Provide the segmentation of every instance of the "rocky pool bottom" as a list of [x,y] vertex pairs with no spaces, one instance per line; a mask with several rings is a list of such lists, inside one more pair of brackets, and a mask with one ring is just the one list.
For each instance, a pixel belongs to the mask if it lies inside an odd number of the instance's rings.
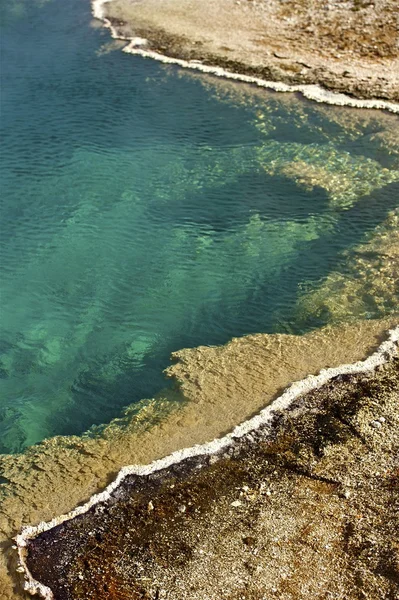
[[339,375],[322,386],[299,397],[286,409],[275,413],[272,428],[263,426],[235,440],[233,445],[216,454],[191,457],[148,475],[127,475],[106,501],[95,505],[89,511],[43,533],[27,544],[27,564],[34,578],[50,588],[56,600],[172,598],[205,600],[278,598],[285,599],[332,597],[337,599],[358,598],[395,599],[399,590],[399,360],[395,354],[389,362],[369,373]]

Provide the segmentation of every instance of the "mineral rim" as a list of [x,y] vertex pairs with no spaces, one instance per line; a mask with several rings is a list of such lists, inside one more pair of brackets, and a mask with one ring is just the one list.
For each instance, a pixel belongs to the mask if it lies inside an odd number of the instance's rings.
[[[370,106],[370,99],[381,99],[373,106],[382,107],[383,101],[399,102],[399,67],[397,9],[397,0],[307,0],[172,0],[93,0],[94,15],[104,20],[115,37],[130,41],[127,51],[162,60],[166,57],[183,66],[205,70],[210,67],[253,78],[255,83],[261,81],[280,82],[279,90],[288,92],[288,85],[320,101],[340,104],[351,103],[351,97],[343,97],[342,93],[365,101],[352,104]],[[322,90],[334,92],[329,98]]]
[[398,327],[378,352],[363,363],[326,372],[291,388],[271,407],[221,440],[144,467],[126,469],[107,492],[70,516],[33,530],[18,538],[23,561],[32,581],[40,582],[42,595],[57,600],[127,600],[164,598],[201,600],[234,599],[370,598],[397,599],[399,591],[399,359],[397,355]]
[[398,315],[382,320],[368,320],[326,327],[301,336],[282,334],[259,334],[234,339],[223,347],[204,347],[182,350],[172,357],[178,362],[168,369],[168,375],[175,381],[174,398],[163,395],[142,403],[108,425],[99,437],[75,436],[50,438],[19,455],[0,455],[0,598],[5,600],[28,599],[28,593],[24,591],[12,539],[24,525],[50,521],[55,515],[66,514],[106,487],[124,465],[146,464],[179,450],[223,436],[240,422],[245,422],[281,395],[282,391],[294,381],[299,381],[311,374],[316,375],[321,369],[338,367],[342,364],[362,361],[375,351],[386,337],[386,331],[398,324]]

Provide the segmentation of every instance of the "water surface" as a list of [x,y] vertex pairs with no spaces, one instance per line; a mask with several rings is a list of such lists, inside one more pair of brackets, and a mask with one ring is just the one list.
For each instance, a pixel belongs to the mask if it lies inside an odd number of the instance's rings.
[[346,271],[345,248],[352,252],[398,204],[398,155],[386,141],[395,117],[331,107],[327,110],[302,99],[263,92],[253,101],[215,92],[199,77],[183,76],[179,70],[109,49],[109,32],[91,27],[89,2],[50,0],[43,2],[11,2],[1,5],[2,39],[1,100],[2,104],[1,211],[1,345],[0,452],[16,452],[51,435],[80,433],[119,414],[122,407],[154,394],[165,385],[162,371],[168,364],[171,351],[201,344],[223,344],[233,337],[254,332],[303,332],[328,322],[328,315],[298,313],[298,298],[304,289],[325,280],[331,271]]

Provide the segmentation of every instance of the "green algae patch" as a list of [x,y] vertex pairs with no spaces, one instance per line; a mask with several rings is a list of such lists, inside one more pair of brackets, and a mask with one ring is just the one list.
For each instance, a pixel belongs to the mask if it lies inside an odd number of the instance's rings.
[[260,159],[266,172],[272,175],[280,174],[292,180],[307,192],[312,192],[316,187],[324,190],[328,196],[331,207],[340,210],[348,210],[361,198],[368,195],[378,189],[399,181],[399,171],[381,167],[377,161],[363,157],[353,157],[350,153],[337,149],[331,144],[322,145],[280,144],[278,148],[272,143],[266,145],[260,152]]

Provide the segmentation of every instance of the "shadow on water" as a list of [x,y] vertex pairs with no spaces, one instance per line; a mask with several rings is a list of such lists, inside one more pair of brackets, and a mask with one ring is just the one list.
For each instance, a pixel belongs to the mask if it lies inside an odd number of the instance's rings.
[[[303,278],[303,271],[296,265],[291,265],[286,271],[286,279],[289,284],[284,290],[289,298],[297,298],[299,286],[303,286],[320,281],[333,271],[337,271],[345,274],[347,270],[347,257],[343,257],[342,253],[351,248],[355,249],[357,245],[361,244],[367,234],[372,234],[376,227],[386,219],[389,212],[398,207],[399,189],[399,183],[393,183],[381,189],[373,191],[369,196],[364,197],[350,209],[339,214],[334,229],[321,238],[313,240],[304,248],[299,250],[297,259],[299,264],[303,261],[307,266],[307,276]],[[288,320],[290,333],[301,334],[313,329],[324,326],[328,323],[328,315],[321,319],[309,314],[306,320]],[[279,314],[279,304],[285,301],[280,297],[275,296],[275,310]],[[325,261],[325,250],[326,244],[329,248],[329,256]],[[379,314],[370,314],[369,318],[379,318]]]

